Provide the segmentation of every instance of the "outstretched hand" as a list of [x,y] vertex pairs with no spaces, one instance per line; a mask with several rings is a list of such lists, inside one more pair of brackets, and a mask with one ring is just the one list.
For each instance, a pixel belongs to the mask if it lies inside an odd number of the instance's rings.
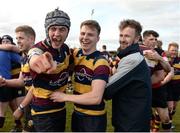
[[38,73],[42,73],[44,72],[49,74],[53,72],[56,68],[57,67],[57,63],[54,61],[52,56],[49,52],[45,52],[44,54],[36,56],[37,57],[32,57],[32,59],[30,61],[30,66],[32,70]]

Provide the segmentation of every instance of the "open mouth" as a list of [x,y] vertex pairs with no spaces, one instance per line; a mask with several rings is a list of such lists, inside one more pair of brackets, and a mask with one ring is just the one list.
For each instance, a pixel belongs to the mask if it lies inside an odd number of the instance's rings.
[[61,38],[53,38],[52,41],[55,42],[61,42]]

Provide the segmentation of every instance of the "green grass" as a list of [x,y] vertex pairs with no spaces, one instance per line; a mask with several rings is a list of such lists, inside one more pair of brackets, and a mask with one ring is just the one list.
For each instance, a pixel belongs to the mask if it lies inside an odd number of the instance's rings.
[[[13,119],[11,111],[8,109],[6,113],[6,120],[3,128],[0,129],[0,132],[6,132],[10,131],[13,126]],[[71,114],[73,110],[73,106],[72,103],[67,103],[67,118],[66,131],[69,132],[71,131],[70,122],[71,124]],[[180,116],[179,118],[180,114],[180,103],[179,103],[176,114],[174,115],[173,119],[173,123],[175,126],[176,127],[174,131],[176,132],[176,131],[180,132]],[[108,101],[106,105],[108,113],[107,111],[107,115],[108,119],[107,130],[108,132],[112,132],[113,130],[113,128],[111,124],[111,101]]]

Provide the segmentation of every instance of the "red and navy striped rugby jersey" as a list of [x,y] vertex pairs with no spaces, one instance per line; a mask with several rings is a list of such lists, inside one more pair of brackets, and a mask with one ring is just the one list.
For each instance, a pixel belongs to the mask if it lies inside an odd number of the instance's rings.
[[180,57],[177,57],[173,59],[173,60],[169,58],[169,62],[174,69],[174,75],[171,81],[171,83],[176,84],[180,84]]
[[29,66],[28,61],[28,56],[25,54],[23,54],[21,61],[21,71],[22,73],[25,86],[25,89],[28,90],[31,88],[32,84],[32,76],[31,75]]
[[63,91],[66,89],[69,75],[69,66],[70,54],[69,47],[65,44],[62,45],[60,49],[54,49],[50,46],[48,45],[44,42],[40,42],[35,45],[32,48],[29,52],[28,54],[31,54],[31,52],[35,52],[39,50],[43,51],[41,52],[46,52],[46,51],[52,54],[54,61],[58,62],[57,63],[57,67],[55,71],[51,74],[41,73],[43,74],[37,74],[34,72],[30,72],[32,73],[33,81],[33,86],[34,86],[33,90],[33,94],[34,96],[32,102],[32,115],[50,113],[59,111],[65,108],[65,102],[60,102],[62,103],[57,102],[53,102],[53,101],[49,99],[49,95],[54,91],[58,90]]
[[[84,55],[82,51],[82,49],[75,49],[73,53],[74,63],[75,67],[74,69],[73,80],[74,90],[74,94],[81,94],[86,93],[91,91],[91,84],[92,80],[99,79],[103,80],[107,82],[110,74],[110,69],[108,61],[101,55],[100,51],[96,51],[89,55]],[[99,105],[86,105],[74,104],[75,106],[75,110],[82,113],[90,115],[101,115],[105,113],[105,104],[103,99]]]

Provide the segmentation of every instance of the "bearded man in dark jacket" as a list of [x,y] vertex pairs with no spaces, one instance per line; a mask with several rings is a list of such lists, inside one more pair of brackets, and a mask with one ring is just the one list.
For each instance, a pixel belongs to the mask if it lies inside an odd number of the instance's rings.
[[151,106],[151,85],[150,72],[142,54],[140,51],[138,43],[142,29],[141,24],[134,20],[125,20],[120,23],[119,27],[120,33],[119,40],[121,49],[117,55],[120,59],[120,63],[119,61],[117,71],[111,78],[110,76],[109,82],[105,91],[104,96],[107,99],[112,99],[112,124],[114,127],[116,132],[150,132]]

